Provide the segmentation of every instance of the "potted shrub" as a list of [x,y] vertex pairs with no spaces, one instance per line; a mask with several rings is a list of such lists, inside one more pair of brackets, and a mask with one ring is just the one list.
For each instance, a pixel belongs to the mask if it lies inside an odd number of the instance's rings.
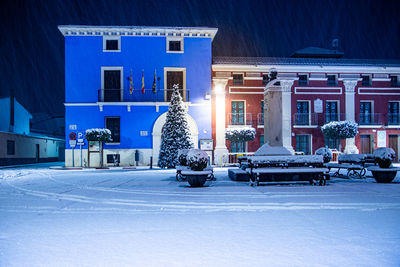
[[206,181],[209,174],[208,172],[204,171],[203,170],[207,167],[208,163],[208,154],[205,152],[199,149],[193,149],[189,150],[186,157],[187,161],[187,165],[190,167],[191,171],[190,175],[187,175],[187,180],[189,184],[193,187],[199,187],[204,185]]
[[395,158],[396,154],[394,150],[391,148],[385,147],[383,147],[376,149],[373,154],[380,168],[388,168],[391,166],[392,162]]
[[379,166],[380,167],[373,166],[369,168],[368,169],[372,172],[373,176],[378,183],[390,183],[395,177],[399,168],[397,168],[391,167],[392,162],[395,158],[396,155],[394,150],[391,148],[386,147],[383,147],[376,149],[373,155],[374,155],[375,159]]
[[332,153],[330,149],[325,147],[322,147],[320,148],[315,151],[315,155],[319,155],[323,156],[323,159],[324,163],[329,163],[332,159]]

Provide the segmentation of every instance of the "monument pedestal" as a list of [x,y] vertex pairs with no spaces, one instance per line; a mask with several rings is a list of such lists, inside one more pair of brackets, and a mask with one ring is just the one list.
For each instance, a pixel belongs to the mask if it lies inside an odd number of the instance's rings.
[[264,140],[269,143],[270,146],[282,146],[288,149],[294,155],[294,150],[292,146],[291,137],[291,90],[294,80],[280,80],[280,85],[273,85],[278,81],[274,80],[267,85],[264,94]]

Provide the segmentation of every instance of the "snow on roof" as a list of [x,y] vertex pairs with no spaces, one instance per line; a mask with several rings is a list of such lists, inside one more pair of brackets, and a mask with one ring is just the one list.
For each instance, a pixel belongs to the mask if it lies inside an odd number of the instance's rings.
[[58,28],[64,36],[69,35],[86,35],[90,36],[97,35],[113,35],[120,36],[118,35],[137,36],[174,36],[197,37],[209,37],[214,38],[219,28],[203,27],[177,27],[155,26],[103,26],[81,25],[59,25]]
[[341,51],[340,51],[328,49],[316,47],[307,47],[296,51],[292,56],[293,57],[302,57],[327,58],[339,58],[343,56],[345,54]]
[[292,155],[292,154],[287,148],[283,147],[270,146],[268,143],[266,143],[257,150],[254,154],[256,156],[275,156]]
[[339,58],[341,59],[333,58],[299,58],[277,57],[213,57],[213,65],[279,65],[319,65],[317,64],[323,65],[346,66],[379,66],[384,67],[389,66],[396,67],[400,67],[400,60],[390,59],[347,59]]

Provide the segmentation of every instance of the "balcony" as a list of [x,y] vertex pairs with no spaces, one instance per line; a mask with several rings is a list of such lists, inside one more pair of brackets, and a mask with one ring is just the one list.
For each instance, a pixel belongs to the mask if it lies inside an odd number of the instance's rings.
[[323,125],[330,122],[335,121],[344,121],[346,118],[346,114],[344,113],[323,113],[324,119],[323,123],[319,125]]
[[359,116],[359,125],[365,125],[363,126],[374,125],[382,125],[383,123],[383,117],[381,113],[360,113]]
[[387,116],[387,123],[390,127],[390,125],[395,125],[399,126],[400,124],[400,114],[398,113],[388,113]]
[[228,113],[227,116],[227,124],[233,126],[240,126],[238,125],[247,126],[251,126],[253,121],[252,118],[252,113]]
[[258,113],[257,116],[257,125],[264,125],[264,113]]
[[[173,91],[173,89],[157,89],[154,93],[152,89],[145,89],[143,93],[141,89],[134,89],[131,94],[128,89],[99,89],[98,92],[98,102],[169,102]],[[188,102],[190,101],[189,94],[189,89],[180,89],[179,91],[182,97],[183,97],[183,101]]]

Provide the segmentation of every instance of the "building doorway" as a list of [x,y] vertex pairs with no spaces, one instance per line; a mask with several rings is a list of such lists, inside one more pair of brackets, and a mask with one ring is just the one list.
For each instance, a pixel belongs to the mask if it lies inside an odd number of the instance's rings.
[[35,151],[36,149],[35,156],[35,162],[38,163],[40,162],[40,148],[39,144],[36,144],[35,147],[36,148]]
[[399,150],[400,152],[399,146],[400,142],[399,141],[400,135],[389,135],[389,147],[393,149],[395,151],[396,155],[396,157],[395,162],[399,162]]
[[166,101],[170,102],[173,90],[173,85],[177,84],[179,88],[179,91],[183,99],[183,101],[189,101],[189,97],[186,92],[186,69],[184,68],[164,68],[164,73],[165,77],[164,84],[165,92],[164,96]]
[[368,154],[372,153],[372,140],[371,135],[360,135],[360,143],[361,149],[360,154]]

